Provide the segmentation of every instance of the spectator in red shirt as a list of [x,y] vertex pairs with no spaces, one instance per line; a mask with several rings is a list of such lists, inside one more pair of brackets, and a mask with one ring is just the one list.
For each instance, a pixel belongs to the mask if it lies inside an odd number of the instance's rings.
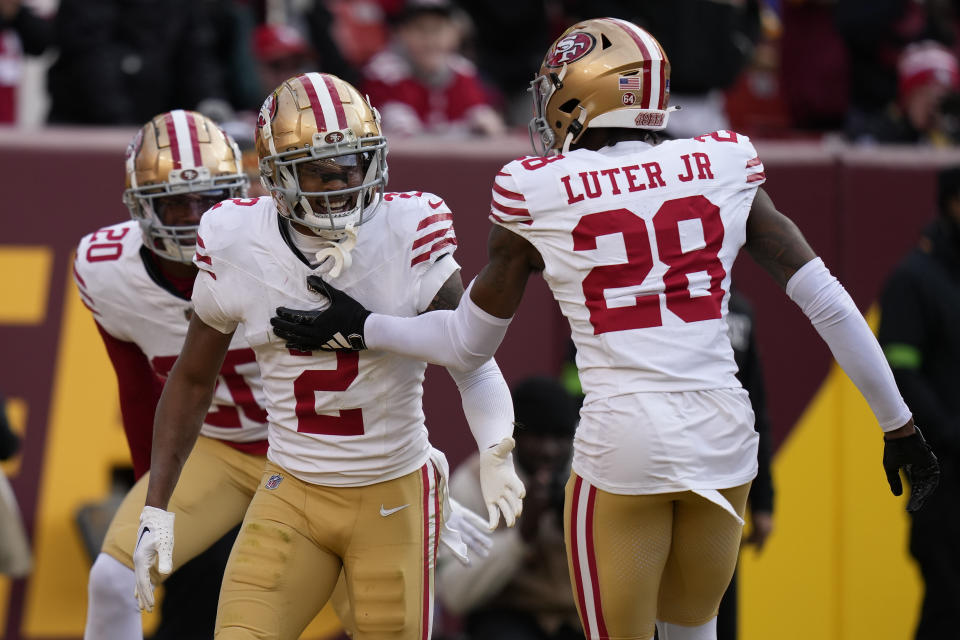
[[505,129],[501,116],[493,107],[472,63],[457,53],[462,39],[462,31],[454,16],[455,7],[447,0],[408,0],[400,14],[396,17],[391,44],[383,51],[374,56],[365,68],[363,90],[382,114],[385,132],[391,137],[424,134],[455,135],[493,135],[502,133]]

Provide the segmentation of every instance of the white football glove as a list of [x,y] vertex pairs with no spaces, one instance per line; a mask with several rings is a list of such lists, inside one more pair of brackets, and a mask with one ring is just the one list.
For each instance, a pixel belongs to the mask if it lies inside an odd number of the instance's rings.
[[488,509],[489,519],[488,528],[491,532],[496,529],[499,523],[501,512],[508,527],[512,527],[522,511],[522,499],[525,495],[525,488],[515,471],[511,452],[515,445],[514,439],[508,436],[480,454],[480,483],[483,497]]
[[[488,530],[486,520],[452,498],[448,498],[450,511],[441,534],[440,541],[448,546],[460,562],[467,566],[471,564],[469,552],[484,558],[488,556],[493,543]],[[448,531],[454,535],[449,536]]]
[[133,554],[134,568],[136,579],[135,593],[140,609],[148,612],[152,611],[155,603],[154,587],[151,577],[151,569],[156,561],[158,571],[161,576],[168,576],[172,570],[172,557],[174,541],[174,513],[146,505],[141,513],[136,546]]

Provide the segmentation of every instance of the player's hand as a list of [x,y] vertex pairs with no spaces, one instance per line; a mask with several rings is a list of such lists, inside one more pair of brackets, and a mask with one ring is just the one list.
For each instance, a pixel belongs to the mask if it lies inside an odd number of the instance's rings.
[[902,469],[910,486],[910,496],[906,509],[911,512],[918,511],[937,487],[940,473],[938,461],[932,450],[921,435],[920,430],[916,429],[914,433],[905,437],[884,439],[883,465],[892,493],[899,497],[903,491],[899,471]]
[[156,561],[158,572],[162,577],[171,574],[172,566],[174,513],[146,505],[141,513],[136,545],[133,555],[136,580],[135,593],[140,609],[149,612],[153,610],[155,600],[153,583],[151,577],[151,569]]
[[307,278],[308,287],[313,291],[328,298],[330,305],[326,310],[299,310],[280,307],[276,309],[276,316],[270,319],[275,334],[286,341],[286,348],[302,351],[312,351],[361,350],[366,349],[363,332],[365,320],[371,314],[366,308],[347,294],[330,285],[317,276],[312,275]]
[[753,545],[758,553],[762,550],[769,536],[772,532],[774,527],[773,514],[768,511],[758,511],[751,509],[751,520],[752,528],[749,536],[744,540],[744,544],[749,545]]
[[482,494],[488,509],[489,520],[487,528],[491,531],[496,529],[499,523],[501,512],[508,527],[512,527],[522,511],[522,499],[525,495],[525,489],[515,470],[511,453],[515,445],[514,439],[508,436],[480,454],[480,481]]
[[[483,518],[453,499],[449,497],[450,513],[445,526],[456,531],[460,536],[468,551],[481,557],[488,557],[493,543],[486,522]],[[451,547],[459,560],[463,563],[469,565],[469,557],[462,557],[456,550]],[[445,537],[441,534],[441,542],[445,542]]]

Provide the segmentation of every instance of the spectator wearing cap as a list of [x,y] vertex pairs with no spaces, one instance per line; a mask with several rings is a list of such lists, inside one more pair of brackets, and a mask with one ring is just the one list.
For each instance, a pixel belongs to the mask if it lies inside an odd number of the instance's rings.
[[956,124],[949,121],[951,116],[956,117],[957,101],[955,94],[960,86],[957,57],[950,49],[936,42],[929,41],[908,46],[898,61],[898,97],[908,135],[915,137],[917,141],[925,141],[939,147],[958,143]]
[[[569,577],[563,537],[563,513],[564,487],[570,475],[573,436],[577,425],[579,403],[559,382],[551,378],[535,377],[521,382],[512,389],[515,417],[516,461],[526,489],[523,512],[514,528],[501,528],[491,534],[493,545],[487,558],[473,558],[469,567],[441,558],[437,574],[437,593],[443,606],[452,613],[464,616],[464,627],[470,640],[583,640]],[[475,454],[453,472],[450,482],[451,496],[479,514],[485,511],[479,484],[479,454]]]
[[859,117],[848,120],[848,134],[855,142],[870,143],[922,144],[941,147],[960,143],[960,77],[956,55],[947,47],[935,41],[923,41],[906,46],[897,59],[897,98],[878,114],[870,116],[860,113]]
[[448,0],[409,0],[394,20],[390,45],[371,59],[364,69],[363,89],[382,114],[385,132],[390,136],[435,135],[494,135],[502,133],[505,129],[501,115],[491,106],[489,94],[481,82],[472,63],[458,53],[464,35],[454,7]]
[[292,26],[284,24],[262,24],[255,29],[253,35],[253,47],[258,66],[261,87],[264,96],[289,78],[304,72],[314,70],[315,62],[313,50],[297,29]]

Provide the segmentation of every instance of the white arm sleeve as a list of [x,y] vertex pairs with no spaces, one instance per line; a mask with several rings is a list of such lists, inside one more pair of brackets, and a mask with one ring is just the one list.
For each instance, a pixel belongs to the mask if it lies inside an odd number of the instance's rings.
[[372,313],[364,323],[364,337],[366,346],[371,349],[381,349],[464,372],[477,369],[493,356],[504,336],[511,319],[498,318],[480,309],[470,298],[471,283],[461,299],[457,309],[452,311],[435,311],[412,317],[398,317]]
[[513,433],[514,412],[509,389],[495,360],[491,358],[478,368],[467,372],[451,368],[447,369],[460,391],[464,414],[480,452],[488,449]]
[[883,431],[889,431],[904,425],[911,415],[896,386],[892,372],[875,337],[846,290],[829,271],[820,258],[815,258],[798,270],[786,284],[786,294],[801,308],[830,349],[838,363],[861,392],[875,415]]

